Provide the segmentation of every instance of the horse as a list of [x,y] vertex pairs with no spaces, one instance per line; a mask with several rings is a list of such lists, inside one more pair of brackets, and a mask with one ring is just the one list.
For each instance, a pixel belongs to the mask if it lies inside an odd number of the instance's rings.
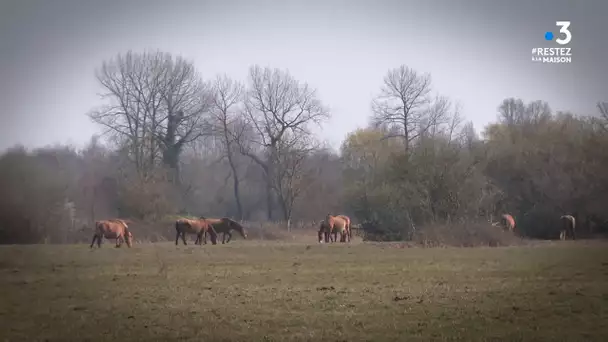
[[[206,218],[202,217],[198,219],[188,219],[182,218],[175,221],[176,237],[175,244],[178,245],[178,241],[180,236],[181,236],[184,245],[187,245],[185,237],[186,233],[191,234],[196,234],[197,236],[195,243],[201,245],[202,235],[209,231],[211,236],[211,240],[213,245],[217,245],[217,234],[213,227]],[[204,243],[206,244],[206,238]]]
[[[219,219],[209,218],[206,219],[213,227],[217,233],[222,233],[223,235],[222,244],[227,243],[231,240],[232,237],[231,230],[236,230],[245,239],[247,239],[247,235],[245,230],[243,226],[237,222],[227,217],[224,217]],[[203,238],[206,244],[207,233],[206,232],[203,234]],[[226,235],[228,235],[228,240],[226,240]]]
[[333,233],[334,237],[334,241],[337,241],[337,236],[338,232],[341,234],[340,242],[346,242],[346,238],[349,234],[349,226],[350,220],[347,221],[343,215],[333,216],[328,213],[326,217],[325,221],[329,225],[330,233]]
[[331,229],[328,223],[324,220],[323,219],[319,225],[318,235],[318,239],[319,243],[323,243],[323,240],[325,240],[325,243],[333,242],[335,241],[332,236],[331,233]]
[[345,215],[339,215],[337,216],[343,218],[346,222],[346,226],[348,241],[350,242],[352,238],[351,223],[351,221],[349,217]]
[[515,229],[515,221],[511,214],[503,214],[501,217],[501,222],[503,225],[503,229],[505,229],[513,233]]
[[127,223],[123,220],[117,219],[111,219],[109,220],[101,220],[95,222],[95,230],[90,248],[92,248],[97,240],[98,249],[102,247],[101,246],[102,238],[112,239],[112,238],[116,239],[116,248],[121,247],[123,239],[129,248],[131,248],[133,236],[131,232],[129,231]]
[[565,240],[566,238],[569,233],[573,240],[577,239],[576,238],[575,230],[576,222],[575,218],[571,215],[564,215],[559,218],[562,223],[560,231],[560,240]]

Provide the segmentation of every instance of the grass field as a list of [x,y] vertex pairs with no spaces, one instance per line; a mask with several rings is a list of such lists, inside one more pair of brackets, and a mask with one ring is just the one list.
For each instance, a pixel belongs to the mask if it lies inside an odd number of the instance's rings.
[[323,245],[300,243],[243,241],[236,240],[227,245],[177,246],[170,243],[137,244],[131,249],[115,249],[107,239],[100,250],[90,250],[87,244],[63,246],[0,246],[1,293],[0,298],[0,340],[18,341],[117,341],[185,340],[198,341],[404,341],[453,340],[472,341],[495,340],[522,341],[608,341],[608,244],[601,242],[581,242],[543,243],[536,246],[492,248],[404,248],[399,244],[362,243]]

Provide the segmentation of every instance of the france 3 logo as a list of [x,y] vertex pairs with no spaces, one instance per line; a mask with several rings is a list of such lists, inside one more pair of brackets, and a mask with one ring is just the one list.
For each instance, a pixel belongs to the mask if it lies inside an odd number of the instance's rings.
[[563,63],[571,63],[572,59],[572,48],[564,47],[572,41],[572,34],[570,30],[571,21],[556,21],[556,25],[559,29],[556,35],[551,31],[547,31],[544,36],[546,41],[553,41],[563,47],[536,47],[532,48],[532,61],[535,62],[560,64]]

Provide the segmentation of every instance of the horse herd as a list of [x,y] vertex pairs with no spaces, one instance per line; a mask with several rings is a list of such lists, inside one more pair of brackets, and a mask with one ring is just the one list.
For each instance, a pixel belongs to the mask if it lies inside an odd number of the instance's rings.
[[[187,246],[186,234],[196,234],[195,245],[207,244],[207,234],[209,234],[213,245],[217,244],[218,233],[223,233],[222,244],[230,242],[232,236],[231,231],[235,230],[246,240],[247,235],[243,226],[234,220],[224,217],[219,219],[202,217],[195,219],[180,218],[175,221],[176,238],[174,243],[178,245],[180,236],[183,244]],[[132,245],[133,237],[126,221],[121,219],[98,220],[95,224],[95,230],[90,248],[97,242],[99,248],[103,238],[116,240],[116,247],[120,247],[124,241],[130,249]],[[318,243],[336,242],[338,233],[340,234],[340,242],[350,242],[352,238],[351,221],[347,215],[335,215],[327,214],[324,220],[319,224],[318,237]],[[575,230],[575,218],[570,215],[564,215],[559,218],[562,223],[560,230],[560,239],[565,240],[568,234],[572,239],[576,239]],[[500,222],[493,223],[494,227],[500,223],[506,231],[514,232],[515,226],[515,219],[509,214],[502,214]]]
[[[180,236],[184,245],[187,245],[186,238],[186,234],[192,234],[196,235],[195,245],[207,244],[207,235],[210,236],[212,244],[217,244],[217,238],[219,233],[223,233],[222,240],[222,244],[227,243],[231,240],[232,236],[231,230],[237,231],[245,239],[247,239],[247,234],[244,227],[237,222],[229,218],[212,218],[200,217],[196,219],[179,218],[175,222],[175,227],[176,233],[175,244],[178,245]],[[95,229],[90,248],[93,248],[96,242],[99,249],[103,238],[116,240],[116,248],[120,247],[124,241],[129,248],[132,246],[133,236],[126,221],[121,219],[108,219],[95,222]],[[326,217],[320,224],[318,233],[319,239],[319,243],[323,243],[323,236],[325,242],[333,242],[337,241],[337,234],[340,233],[340,242],[350,241],[352,237],[352,232],[350,228],[351,221],[349,217],[345,215],[340,215],[334,216],[328,213]]]

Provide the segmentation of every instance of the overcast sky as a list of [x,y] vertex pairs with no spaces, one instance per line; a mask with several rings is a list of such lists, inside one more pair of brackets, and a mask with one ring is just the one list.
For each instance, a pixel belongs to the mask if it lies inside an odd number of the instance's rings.
[[[372,97],[376,94],[388,69],[404,64],[418,71],[431,73],[435,90],[461,103],[465,117],[473,122],[477,131],[496,118],[496,108],[505,97],[519,97],[526,101],[545,100],[556,110],[567,110],[582,114],[596,113],[595,102],[608,99],[608,19],[608,0],[524,0],[314,1],[216,1],[0,0],[0,150],[18,143],[34,147],[60,142],[82,145],[99,129],[84,113],[100,104],[98,85],[94,73],[104,60],[128,50],[158,49],[191,59],[206,79],[222,72],[243,81],[251,64],[287,69],[295,78],[316,88],[321,99],[331,110],[332,118],[320,131],[321,137],[337,148],[349,131],[366,125]],[[557,43],[544,41],[545,31],[558,32],[554,23],[559,20],[571,20],[573,63],[549,65],[531,61],[531,48],[536,47],[557,47]]]

